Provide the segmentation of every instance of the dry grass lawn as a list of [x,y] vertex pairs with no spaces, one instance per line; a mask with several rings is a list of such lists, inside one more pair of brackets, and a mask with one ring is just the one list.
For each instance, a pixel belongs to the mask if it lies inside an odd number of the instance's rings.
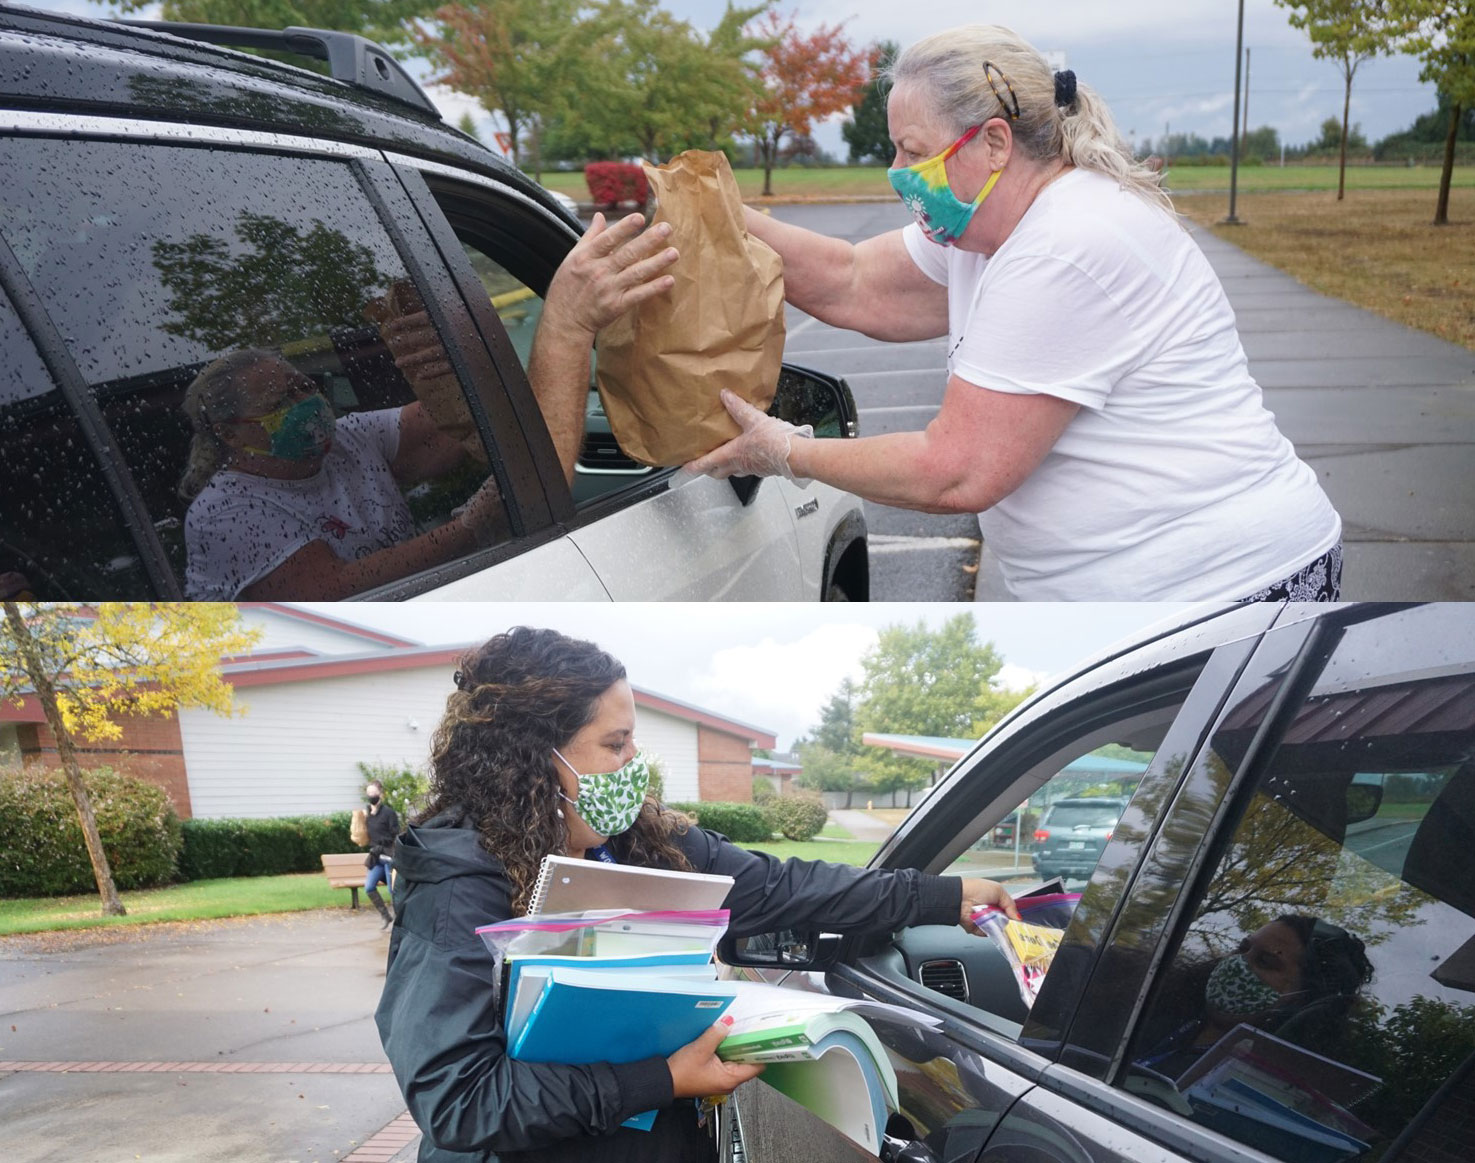
[[1344,201],[1338,204],[1334,192],[1243,193],[1236,201],[1240,226],[1222,226],[1228,201],[1224,194],[1177,194],[1174,200],[1183,215],[1318,291],[1348,301],[1396,321],[1475,350],[1475,189],[1456,187],[1451,193],[1448,226],[1431,226],[1437,193],[1431,190],[1349,190]]

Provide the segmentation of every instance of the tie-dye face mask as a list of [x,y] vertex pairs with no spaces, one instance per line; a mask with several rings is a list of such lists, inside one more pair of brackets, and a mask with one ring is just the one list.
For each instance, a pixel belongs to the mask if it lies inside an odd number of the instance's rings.
[[911,166],[888,169],[888,179],[929,239],[941,245],[954,245],[963,234],[977,209],[991,192],[1003,171],[995,171],[972,203],[964,202],[954,195],[949,185],[946,170],[946,161],[976,136],[981,129],[981,125],[971,128],[940,154]]

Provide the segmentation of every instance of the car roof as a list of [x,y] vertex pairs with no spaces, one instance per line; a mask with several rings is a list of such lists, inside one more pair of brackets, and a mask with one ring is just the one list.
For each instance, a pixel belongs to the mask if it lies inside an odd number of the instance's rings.
[[500,180],[548,207],[556,205],[541,188],[507,161],[431,113],[412,104],[342,80],[252,54],[121,23],[0,4],[0,102],[7,108],[190,123],[315,137],[394,151],[468,169]]

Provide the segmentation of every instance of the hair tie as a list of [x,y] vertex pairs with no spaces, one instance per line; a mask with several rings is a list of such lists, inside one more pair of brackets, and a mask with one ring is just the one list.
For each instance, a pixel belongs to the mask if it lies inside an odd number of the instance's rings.
[[463,672],[458,669],[453,674],[453,682],[456,687],[461,690],[466,690]]
[[1054,72],[1055,98],[1055,106],[1062,108],[1068,107],[1075,101],[1077,92],[1076,74],[1069,69]]

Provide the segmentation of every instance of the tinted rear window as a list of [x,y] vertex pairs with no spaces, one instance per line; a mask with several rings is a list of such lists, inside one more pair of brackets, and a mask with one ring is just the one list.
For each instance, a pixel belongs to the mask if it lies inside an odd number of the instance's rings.
[[1098,804],[1058,804],[1050,810],[1046,823],[1047,827],[1067,828],[1080,827],[1108,827],[1114,824],[1120,816],[1121,808],[1119,804],[1113,803]]

